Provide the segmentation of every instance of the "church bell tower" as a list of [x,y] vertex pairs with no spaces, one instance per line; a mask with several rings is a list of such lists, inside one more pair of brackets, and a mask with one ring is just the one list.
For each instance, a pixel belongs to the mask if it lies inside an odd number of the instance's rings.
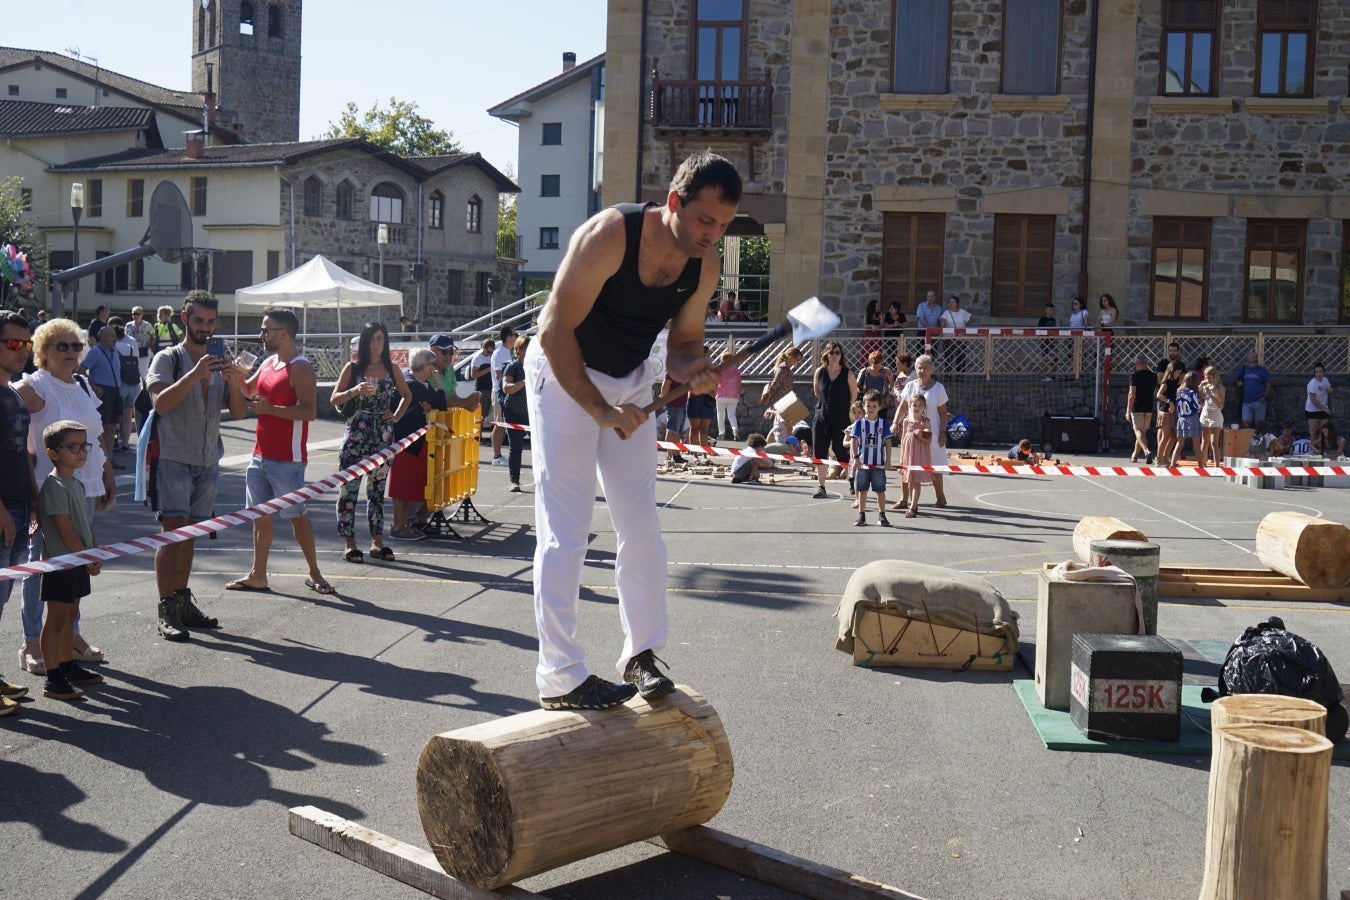
[[201,94],[213,91],[217,108],[216,125],[233,130],[248,143],[299,141],[302,0],[193,0],[192,91]]

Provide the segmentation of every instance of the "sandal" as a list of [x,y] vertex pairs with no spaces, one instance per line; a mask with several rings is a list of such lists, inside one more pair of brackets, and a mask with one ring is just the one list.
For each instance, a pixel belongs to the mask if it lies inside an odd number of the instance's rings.
[[378,559],[384,561],[395,561],[395,555],[391,548],[384,546],[379,547],[372,547],[369,552],[372,559]]
[[316,581],[307,578],[304,582],[306,587],[317,593],[325,595],[331,595],[335,593],[335,588],[325,580],[321,578]]
[[364,555],[358,548],[352,548],[347,550],[344,556],[345,560],[351,563],[360,564],[364,562]]

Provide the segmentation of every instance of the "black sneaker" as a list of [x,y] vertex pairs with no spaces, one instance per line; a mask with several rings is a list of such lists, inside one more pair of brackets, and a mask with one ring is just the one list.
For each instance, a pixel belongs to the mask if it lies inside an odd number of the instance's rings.
[[166,640],[174,642],[181,642],[189,640],[189,634],[183,627],[179,611],[179,605],[176,597],[167,597],[161,599],[158,604],[158,633]]
[[683,456],[677,453],[669,458],[669,462],[678,465],[687,465],[687,460]]
[[624,671],[624,681],[637,688],[637,692],[645,699],[653,699],[672,693],[675,688],[674,682],[656,667],[657,659],[653,651],[648,649],[636,655],[629,660]]
[[105,679],[102,675],[83,668],[73,661],[68,661],[60,665],[60,674],[69,684],[78,686],[102,683]]
[[75,700],[83,696],[84,692],[75,687],[58,671],[49,671],[47,675],[43,693],[45,697],[66,701]]
[[813,493],[812,498],[815,499],[823,499],[828,496],[826,488],[822,485]]
[[567,694],[556,697],[540,697],[540,707],[549,710],[572,709],[604,710],[617,706],[632,698],[637,692],[637,688],[630,684],[616,684],[602,679],[595,675],[590,675],[582,684]]
[[190,589],[184,588],[174,591],[174,599],[177,603],[180,623],[183,627],[213,629],[220,627],[218,618],[206,616],[195,604],[195,599]]
[[866,522],[866,518],[864,513],[859,513],[854,523],[855,527],[865,526]]

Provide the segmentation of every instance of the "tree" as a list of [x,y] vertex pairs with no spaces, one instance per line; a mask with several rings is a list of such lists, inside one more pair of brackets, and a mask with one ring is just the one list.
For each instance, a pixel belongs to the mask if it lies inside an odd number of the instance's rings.
[[[517,235],[517,195],[505,192],[498,192],[498,212],[497,253],[499,257],[516,258],[519,253]],[[508,163],[504,174],[511,180],[515,181],[514,166]]]
[[[34,285],[43,282],[46,276],[46,259],[36,245],[33,233],[33,223],[36,218],[28,210],[28,199],[22,192],[22,179],[18,177],[7,177],[0,180],[0,254],[4,254],[6,245],[13,245],[16,251],[25,255],[32,272]],[[8,279],[4,274],[0,274],[0,307],[9,308],[31,300],[31,290],[22,290],[16,279]],[[11,266],[1,266],[0,272],[14,274]]]
[[377,100],[367,112],[361,113],[354,102],[348,102],[337,122],[330,122],[327,131],[320,136],[324,139],[358,137],[403,157],[434,156],[463,152],[461,147],[451,132],[436,128],[431,120],[418,114],[416,102],[398,100],[390,97],[388,109],[382,107]]

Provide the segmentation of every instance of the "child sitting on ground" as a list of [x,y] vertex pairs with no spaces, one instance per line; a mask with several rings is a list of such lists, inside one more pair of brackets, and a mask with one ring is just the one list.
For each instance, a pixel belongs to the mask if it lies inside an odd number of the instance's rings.
[[[75,470],[84,467],[91,447],[83,423],[63,419],[48,426],[43,430],[43,447],[55,466],[41,488],[38,505],[45,558],[52,558],[95,547],[84,486],[75,478]],[[103,682],[103,676],[80,667],[73,659],[74,624],[78,615],[80,599],[91,592],[90,577],[100,574],[101,562],[97,561],[41,575],[40,599],[46,604],[46,617],[40,636],[43,657],[47,664],[44,696],[60,700],[76,700],[84,694],[77,686]]]
[[916,518],[922,485],[933,482],[933,474],[922,467],[931,466],[932,426],[927,414],[926,399],[920,392],[909,399],[907,416],[903,424],[903,435],[900,465],[905,466],[904,479],[909,486],[909,510],[904,514],[906,518]]
[[862,400],[864,416],[852,422],[848,434],[851,456],[856,467],[854,476],[858,513],[854,526],[865,526],[868,491],[875,492],[878,504],[880,526],[889,527],[885,504],[886,472],[889,462],[891,444],[889,422],[881,416],[882,398],[879,390],[869,389]]
[[[731,465],[731,480],[732,484],[751,483],[759,483],[759,474],[777,472],[772,461],[749,456],[735,456]],[[747,449],[754,451],[761,451],[767,446],[767,441],[764,435],[757,433],[751,433],[746,442]]]
[[1032,448],[1033,446],[1031,440],[1027,438],[1023,438],[1007,452],[1008,458],[1017,462],[1024,462],[1033,465],[1039,465],[1042,460],[1039,454],[1035,453]]

